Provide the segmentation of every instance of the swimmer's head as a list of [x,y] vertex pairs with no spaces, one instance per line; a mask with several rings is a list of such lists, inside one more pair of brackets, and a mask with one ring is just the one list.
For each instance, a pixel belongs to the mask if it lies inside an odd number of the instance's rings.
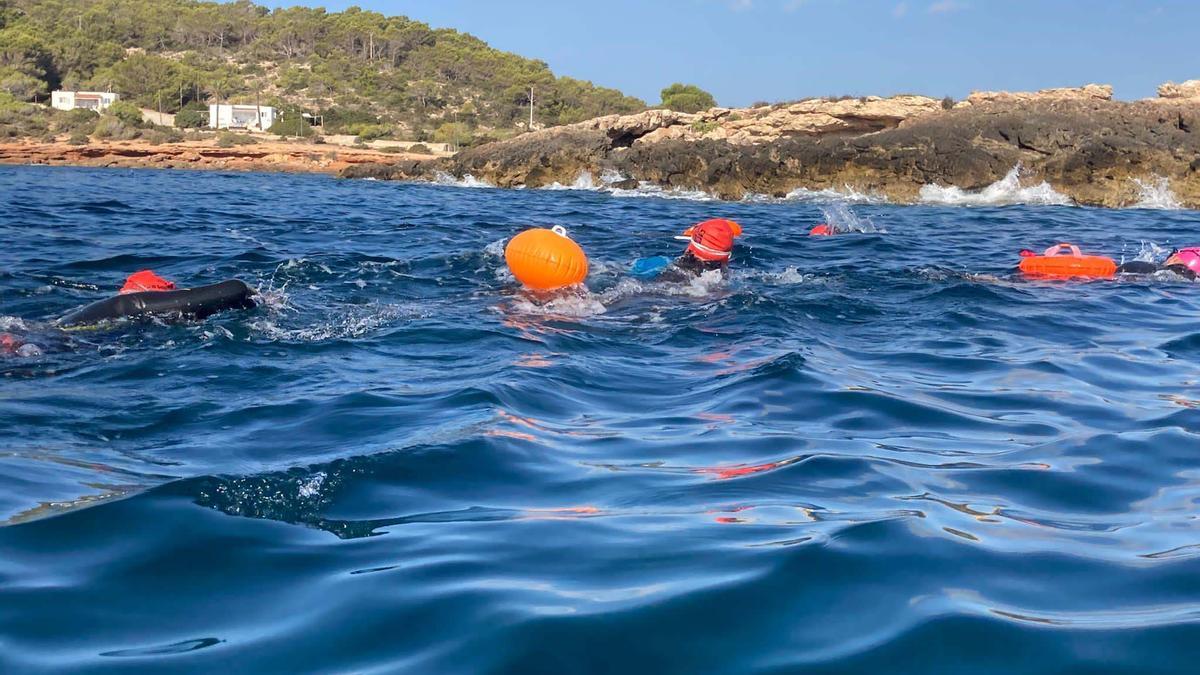
[[736,232],[733,221],[715,219],[702,222],[691,228],[685,233],[688,244],[686,252],[700,260],[707,262],[725,264],[730,258],[735,236],[741,231],[739,226]]
[[1178,249],[1171,254],[1166,261],[1165,265],[1183,265],[1195,273],[1200,274],[1200,247],[1186,247],[1181,249]]

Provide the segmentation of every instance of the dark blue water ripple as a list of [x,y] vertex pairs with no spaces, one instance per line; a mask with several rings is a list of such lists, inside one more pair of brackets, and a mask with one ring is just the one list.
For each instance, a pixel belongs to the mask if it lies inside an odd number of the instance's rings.
[[[0,169],[0,327],[40,346],[41,356],[0,359],[0,543],[0,672],[798,672],[1192,672],[1200,649],[1200,379],[1199,286],[1172,276],[1072,284],[1024,281],[1011,275],[1016,250],[1066,240],[1128,259],[1157,247],[1200,242],[1197,213],[1022,207],[968,209],[858,205],[852,211],[880,232],[809,240],[803,232],[826,216],[816,203],[716,203],[566,191],[507,191],[335,180],[323,177],[18,167]],[[192,324],[142,323],[63,334],[51,319],[114,290],[128,273],[148,266],[188,286],[240,276],[262,292],[260,309]],[[518,291],[502,266],[502,241],[525,226],[565,224],[594,258],[588,291],[539,300]],[[636,257],[674,253],[679,228],[713,214],[736,218],[747,227],[731,280],[680,284],[636,283],[624,273]]]

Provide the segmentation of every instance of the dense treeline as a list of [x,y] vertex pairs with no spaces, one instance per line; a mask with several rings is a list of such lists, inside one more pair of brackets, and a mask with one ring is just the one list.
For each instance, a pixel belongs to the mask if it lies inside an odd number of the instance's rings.
[[421,137],[519,128],[528,116],[529,88],[534,87],[536,121],[544,125],[571,123],[604,114],[632,112],[646,108],[645,103],[614,90],[553,74],[545,63],[494,49],[475,37],[410,20],[355,8],[334,14],[319,8],[296,7],[271,11],[245,0],[225,4],[192,0],[0,0],[0,89],[20,100],[44,100],[51,89],[111,89],[141,106],[172,112],[215,101],[252,102],[325,113],[328,131],[387,135],[394,132]]

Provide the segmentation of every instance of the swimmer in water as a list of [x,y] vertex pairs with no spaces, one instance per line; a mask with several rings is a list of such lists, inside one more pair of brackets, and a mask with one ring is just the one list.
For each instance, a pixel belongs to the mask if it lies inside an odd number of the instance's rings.
[[735,237],[740,233],[740,227],[730,221],[721,219],[714,219],[700,223],[686,231],[684,236],[676,238],[689,241],[684,253],[662,272],[659,278],[668,281],[687,281],[709,271],[717,271],[726,276]]
[[0,357],[23,357],[28,358],[42,355],[42,351],[40,347],[32,343],[26,341],[11,333],[3,332],[0,335]]
[[254,308],[256,304],[253,299],[254,291],[240,280],[229,280],[206,286],[188,289],[177,289],[175,284],[150,270],[142,270],[129,276],[117,296],[97,301],[61,317],[57,322],[60,327],[67,328],[96,325],[109,320],[150,316],[171,317],[177,316],[194,320],[202,320],[216,313],[229,310]]
[[1161,265],[1150,262],[1136,260],[1125,263],[1117,268],[1117,274],[1152,274],[1159,271],[1169,271],[1190,280],[1195,280],[1200,273],[1200,247],[1186,247],[1173,251]]

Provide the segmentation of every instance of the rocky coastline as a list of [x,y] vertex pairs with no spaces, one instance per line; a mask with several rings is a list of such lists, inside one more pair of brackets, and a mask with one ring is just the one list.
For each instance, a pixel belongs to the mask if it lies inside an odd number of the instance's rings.
[[215,140],[155,143],[143,140],[116,141],[94,140],[85,145],[74,145],[62,140],[47,141],[25,139],[0,143],[0,164],[85,166],[90,167],[161,168],[242,171],[265,171],[337,174],[357,165],[370,164],[375,166],[398,159],[424,157],[421,155],[387,153],[370,149],[281,141],[269,141],[224,147]]
[[573,183],[582,172],[620,177],[624,184],[704,191],[724,199],[740,199],[749,194],[783,196],[795,190],[847,190],[878,195],[899,203],[916,202],[924,185],[980,190],[1002,179],[1019,164],[1023,181],[1048,184],[1079,205],[1126,207],[1138,202],[1140,184],[1165,180],[1178,203],[1187,208],[1200,208],[1200,80],[1160,86],[1158,98],[1132,102],[1113,101],[1111,87],[1099,85],[1025,93],[979,92],[958,103],[917,96],[820,99],[748,109],[714,109],[694,115],[656,109],[632,115],[604,117],[468,149],[450,158],[354,164],[338,172],[345,177],[415,180],[468,176],[501,187],[538,187]]

